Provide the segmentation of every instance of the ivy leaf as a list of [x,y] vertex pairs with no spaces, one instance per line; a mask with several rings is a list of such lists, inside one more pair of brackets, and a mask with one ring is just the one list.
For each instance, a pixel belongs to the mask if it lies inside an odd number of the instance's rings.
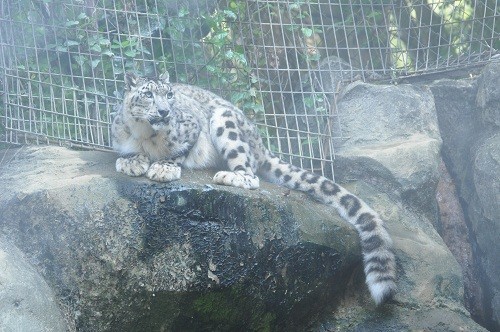
[[68,21],[63,24],[67,27],[70,27],[75,26],[79,24],[79,21]]
[[137,52],[134,50],[128,50],[123,53],[128,57],[133,58],[137,55]]
[[223,12],[226,17],[230,19],[235,20],[237,19],[237,16],[233,11],[229,10],[224,10]]
[[249,92],[250,96],[255,97],[257,96],[257,92],[255,88],[253,88],[253,87],[249,89]]
[[311,28],[303,27],[302,26],[301,30],[304,36],[307,37],[311,37],[313,33],[313,30]]
[[227,50],[225,54],[225,57],[228,59],[232,59],[234,55],[234,52],[231,50]]
[[131,43],[132,42],[128,39],[127,39],[123,41],[118,43],[119,47],[126,47],[130,45]]
[[88,16],[84,13],[80,13],[77,17],[78,20],[83,20],[88,18]]
[[102,52],[102,54],[110,57],[114,57],[114,53],[113,52],[108,50],[109,51],[106,51]]
[[74,58],[77,64],[82,67],[84,64],[86,60],[86,58],[84,56],[80,55],[76,56],[74,57],[76,58]]
[[65,43],[65,44],[67,47],[76,46],[80,45],[81,44],[77,41],[71,40],[67,40]]
[[93,45],[89,48],[93,51],[98,52],[100,53],[102,50],[101,46],[99,44],[95,44]]
[[186,8],[181,8],[178,13],[178,17],[180,17],[181,18],[186,16],[189,15],[189,10]]
[[106,38],[100,38],[99,40],[99,44],[103,46],[107,46],[111,44],[110,40]]

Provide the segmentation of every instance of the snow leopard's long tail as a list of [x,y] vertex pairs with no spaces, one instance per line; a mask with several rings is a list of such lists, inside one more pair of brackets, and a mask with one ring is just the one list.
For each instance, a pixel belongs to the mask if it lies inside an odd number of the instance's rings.
[[374,301],[378,305],[392,297],[396,291],[396,269],[395,258],[392,248],[392,241],[379,215],[363,201],[339,185],[328,179],[284,162],[268,152],[265,161],[259,169],[259,174],[268,180],[295,190],[303,191],[325,204],[335,207],[341,216],[355,227],[360,237],[364,264],[364,270],[368,287]]

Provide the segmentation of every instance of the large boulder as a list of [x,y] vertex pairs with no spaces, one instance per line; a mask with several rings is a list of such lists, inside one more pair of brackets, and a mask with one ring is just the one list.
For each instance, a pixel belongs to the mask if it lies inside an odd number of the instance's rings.
[[416,211],[401,198],[398,181],[373,173],[345,183],[348,188],[366,199],[384,218],[395,241],[395,251],[398,262],[398,293],[394,301],[376,309],[364,285],[359,242],[353,228],[338,218],[332,208],[316,203],[300,193],[263,183],[261,189],[253,191],[211,185],[212,172],[184,172],[182,181],[165,184],[154,183],[142,178],[131,178],[114,172],[114,155],[109,153],[70,150],[56,147],[23,148],[1,168],[0,187],[0,231],[8,236],[36,266],[63,305],[73,313],[77,329],[82,330],[300,330],[324,331],[334,329],[401,331],[405,329],[482,331],[471,319],[462,305],[463,289],[460,269],[424,213]]
[[428,88],[409,85],[391,86],[370,84],[355,82],[350,85],[342,92],[338,105],[342,135],[346,138],[337,147],[336,175],[338,179],[363,178],[383,175],[383,185],[390,188],[389,192],[398,193],[404,202],[427,216],[426,223],[436,218],[435,191],[438,179],[441,141],[432,94]]
[[429,86],[434,94],[441,135],[443,139],[443,157],[457,186],[457,192],[462,203],[468,229],[467,236],[472,245],[477,279],[473,281],[481,286],[481,292],[474,301],[469,304],[477,320],[492,330],[500,330],[500,256],[500,243],[498,235],[500,231],[500,185],[500,125],[500,93],[498,82],[500,75],[500,62],[492,62],[484,68],[478,79],[450,80],[439,80]]
[[439,216],[434,225],[450,250],[462,268],[464,281],[464,302],[465,306],[475,320],[483,322],[487,314],[483,308],[484,296],[483,287],[481,283],[481,274],[478,265],[478,257],[474,255],[475,242],[471,238],[469,229],[464,211],[460,202],[455,182],[448,171],[443,161],[440,166],[440,179],[438,185],[436,194],[439,210]]
[[78,330],[240,330],[285,329],[302,326],[325,305],[334,305],[342,293],[353,269],[361,261],[359,241],[354,229],[335,215],[333,210],[311,201],[304,205],[302,194],[288,192],[282,188],[264,184],[261,190],[251,191],[212,185],[210,172],[185,172],[183,181],[166,184],[153,183],[143,178],[132,178],[114,172],[115,154],[108,153],[71,151],[63,148],[24,148],[2,171],[0,200],[0,230],[8,235],[37,266],[64,305],[75,313]]
[[63,332],[68,330],[70,325],[67,324],[63,313],[59,307],[54,293],[47,284],[40,274],[29,264],[20,250],[4,237],[0,237],[0,331],[11,332],[15,331],[32,332]]
[[473,192],[468,198],[469,207],[468,212],[472,228],[478,247],[478,255],[486,277],[486,291],[488,295],[486,309],[491,310],[490,327],[500,328],[500,223],[500,132],[499,132],[479,143],[470,163],[471,167],[472,177],[471,189]]
[[[411,330],[454,330],[463,329],[473,331],[482,329],[471,322],[463,306],[462,271],[433,226],[439,220],[435,196],[440,174],[439,170],[441,141],[432,92],[428,88],[408,85],[392,86],[376,85],[356,82],[347,86],[342,92],[337,103],[344,141],[336,147],[335,173],[337,181],[350,184],[355,178],[356,187],[361,183],[370,183],[372,189],[355,189],[365,200],[369,201],[385,220],[394,239],[400,268],[400,294],[395,298],[399,305],[391,308],[390,314],[371,312],[364,307],[350,304],[348,311],[320,324],[318,330],[357,330],[362,331]],[[447,309],[434,308],[438,303]],[[442,322],[454,322],[447,326]],[[406,311],[410,307],[416,309]]]
[[495,126],[496,128],[500,128],[500,61],[493,62],[485,67],[478,79],[478,89],[476,97],[476,103],[480,110],[481,120],[486,124]]

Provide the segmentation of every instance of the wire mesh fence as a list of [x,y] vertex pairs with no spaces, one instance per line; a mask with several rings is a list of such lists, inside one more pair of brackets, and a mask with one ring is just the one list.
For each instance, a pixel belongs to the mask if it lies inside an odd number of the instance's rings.
[[168,69],[173,81],[193,84],[209,89],[238,105],[248,116],[256,121],[268,146],[293,163],[326,175],[333,175],[334,142],[343,138],[336,106],[336,94],[343,85],[354,80],[396,80],[400,77],[455,69],[487,62],[500,51],[500,11],[498,1],[360,1],[292,0],[286,1],[200,0],[128,0],[120,2],[105,0],[1,0],[0,33],[0,73],[2,100],[0,107],[3,117],[2,140],[14,143],[37,142],[58,142],[106,150],[110,148],[110,125],[114,105],[119,101],[125,72],[132,71],[153,77]]

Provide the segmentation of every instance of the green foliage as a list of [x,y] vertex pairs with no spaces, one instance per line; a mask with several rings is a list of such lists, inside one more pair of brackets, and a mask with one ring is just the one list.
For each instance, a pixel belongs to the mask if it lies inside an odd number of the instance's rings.
[[[240,107],[250,118],[261,118],[264,113],[262,103],[254,86],[257,82],[252,73],[252,69],[246,56],[244,46],[235,41],[235,31],[231,28],[238,18],[239,11],[245,6],[245,2],[231,1],[225,7],[210,13],[205,13],[194,20],[187,9],[180,9],[176,16],[169,16],[169,22],[164,31],[170,38],[171,47],[168,53],[160,54],[158,63],[161,71],[174,69],[177,81],[200,85],[206,87],[211,87],[220,90],[222,95]],[[185,36],[192,36],[193,32],[203,30],[207,31],[197,40]]]
[[[284,93],[296,91],[295,82],[304,82],[303,73],[317,67],[321,60],[332,55],[348,60],[350,64],[367,72],[382,72],[394,77],[445,64],[450,59],[486,51],[484,43],[499,48],[499,40],[487,40],[477,34],[484,32],[486,37],[498,34],[498,23],[494,22],[493,1],[480,2],[475,7],[470,0],[429,2],[406,1],[404,6],[394,6],[392,1],[367,1],[363,0],[328,2],[317,0],[274,1],[266,3],[261,1],[221,0],[213,6],[194,1],[164,1],[142,0],[110,1],[21,0],[6,2],[10,22],[2,28],[2,37],[7,39],[5,45],[10,45],[8,86],[18,89],[7,96],[8,111],[17,114],[25,126],[31,121],[30,130],[52,137],[108,145],[109,106],[120,94],[124,72],[131,71],[153,76],[169,69],[173,80],[209,88],[239,106],[252,119],[262,122],[267,114],[284,113],[288,106]],[[324,94],[313,87],[304,100],[306,111],[323,114],[328,110]],[[485,14],[484,25],[472,18],[481,13]],[[267,123],[273,125],[273,117],[267,117]],[[269,127],[262,131],[269,133]]]

